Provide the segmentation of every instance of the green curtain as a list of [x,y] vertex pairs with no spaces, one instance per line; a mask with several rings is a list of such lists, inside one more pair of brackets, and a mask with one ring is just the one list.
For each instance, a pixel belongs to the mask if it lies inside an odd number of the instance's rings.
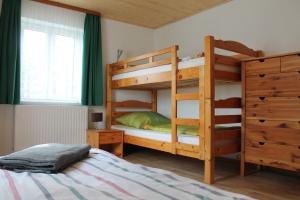
[[16,104],[20,103],[20,38],[21,16],[21,0],[3,0],[2,4],[2,8],[0,22],[0,104]]
[[100,16],[90,15],[92,14],[87,14],[85,18],[84,32],[83,61],[83,67],[82,90],[82,96],[81,101],[82,105],[95,106],[103,106],[103,80],[102,59],[102,55],[101,32],[101,20]]

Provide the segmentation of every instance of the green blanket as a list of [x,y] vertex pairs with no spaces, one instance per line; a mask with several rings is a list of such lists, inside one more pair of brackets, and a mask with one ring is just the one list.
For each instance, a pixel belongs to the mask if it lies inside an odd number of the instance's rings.
[[[178,126],[177,127],[177,134],[181,134],[190,135],[194,136],[199,135],[199,130],[197,126],[190,126],[184,125],[180,125]],[[156,131],[169,133],[173,131],[172,130],[171,123],[163,123],[165,124],[149,125],[145,125],[143,129],[150,130]]]
[[[177,128],[177,134],[182,134],[186,135],[195,136],[199,135],[199,130],[198,126],[180,125],[178,125]],[[171,123],[160,123],[162,124],[150,125],[145,125],[143,129],[156,131],[160,132],[171,133],[172,131]],[[218,130],[222,129],[223,130],[229,130],[238,128],[240,127],[231,127],[219,126],[215,126],[215,129]]]

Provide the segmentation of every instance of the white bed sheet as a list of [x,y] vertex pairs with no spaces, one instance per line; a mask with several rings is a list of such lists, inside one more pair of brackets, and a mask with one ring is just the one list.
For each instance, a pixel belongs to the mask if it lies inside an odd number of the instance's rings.
[[[126,78],[131,78],[133,77],[146,75],[160,73],[164,72],[171,71],[171,64],[167,64],[169,65],[163,65],[151,68],[144,69],[130,72],[119,74],[112,76],[112,80],[118,80]],[[205,58],[203,57],[199,58],[197,58],[185,61],[183,61],[179,62],[178,67],[178,69],[182,69],[189,68],[197,66],[203,66],[204,64]],[[215,69],[220,70],[231,72],[239,72],[239,69],[236,67],[229,66],[225,65],[217,64],[215,65]]]
[[56,174],[28,173],[27,172],[19,173],[0,169],[0,200],[49,200],[53,199],[58,200],[70,200],[74,199],[95,200],[138,200],[142,199],[147,200],[197,200],[201,199],[228,200],[251,200],[252,198],[222,190],[191,179],[179,176],[171,172],[128,162],[102,150],[96,149],[92,149],[88,158],[76,163],[60,173]]
[[[127,135],[134,136],[143,138],[156,140],[166,142],[171,142],[171,134],[169,133],[155,131],[149,130],[136,129],[136,128],[126,126],[122,125],[113,125],[112,128],[114,129],[123,130],[126,136]],[[182,143],[195,145],[199,145],[199,138],[198,136],[182,135],[178,135],[178,141]]]

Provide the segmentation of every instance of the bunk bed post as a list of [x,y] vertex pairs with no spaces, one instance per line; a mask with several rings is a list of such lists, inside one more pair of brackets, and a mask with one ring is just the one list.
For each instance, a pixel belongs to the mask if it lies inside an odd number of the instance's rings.
[[151,99],[152,99],[151,103],[152,105],[152,109],[151,107],[152,112],[157,112],[157,90],[155,89],[154,88],[151,92]]
[[106,67],[106,124],[107,128],[111,128],[112,124],[112,84],[111,86],[112,81],[111,72],[111,68],[109,64],[107,64]]
[[241,154],[240,163],[240,174],[241,176],[245,176],[245,159],[244,155],[245,151],[245,142],[244,144],[245,138],[245,113],[245,98],[246,94],[245,91],[246,87],[245,76],[245,64],[246,63],[242,62],[241,77],[242,75],[242,116],[241,133],[241,151],[240,156]]
[[175,154],[176,154],[177,133],[177,126],[176,122],[177,116],[177,102],[176,98],[177,90],[177,69],[178,71],[177,65],[178,61],[177,54],[178,46],[176,45],[171,48],[171,62],[172,66],[171,77],[171,98],[172,114],[171,118],[172,130],[172,136],[171,134],[172,142],[172,153]]
[[199,155],[199,159],[204,160],[205,144],[205,105],[205,99],[204,92],[205,88],[204,71],[205,73],[204,67],[200,67],[199,70],[199,86],[198,90],[199,98],[199,122],[200,126],[199,131],[199,142],[200,148]]
[[204,40],[205,52],[204,80],[205,88],[204,87],[205,110],[204,114],[205,118],[205,133],[204,131],[205,137],[205,147],[204,158],[205,162],[204,179],[205,183],[210,184],[214,184],[214,164],[215,160],[214,153],[214,142],[215,118],[214,120],[215,114],[215,109],[214,105],[215,95],[215,89],[214,66],[215,61],[214,50],[214,37],[210,36],[206,36]]

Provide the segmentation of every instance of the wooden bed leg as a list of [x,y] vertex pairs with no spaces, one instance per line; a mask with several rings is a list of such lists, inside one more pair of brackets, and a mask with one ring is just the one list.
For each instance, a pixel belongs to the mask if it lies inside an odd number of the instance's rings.
[[213,158],[209,159],[205,159],[205,164],[204,168],[205,166],[204,173],[204,182],[208,184],[213,184],[214,182],[214,177],[215,159]]
[[245,176],[245,162],[241,161],[240,166],[240,176]]

